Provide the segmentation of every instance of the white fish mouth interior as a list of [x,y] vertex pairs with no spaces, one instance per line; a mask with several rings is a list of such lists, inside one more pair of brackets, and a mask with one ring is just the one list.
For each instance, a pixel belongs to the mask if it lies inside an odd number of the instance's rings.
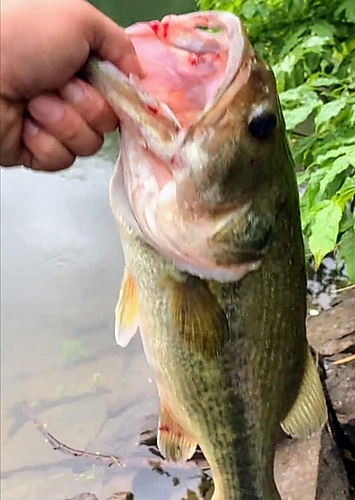
[[[140,83],[146,92],[164,104],[172,112],[182,129],[186,129],[208,110],[233,81],[240,67],[244,51],[244,37],[239,19],[232,14],[221,12],[207,12],[178,16],[167,16],[160,21],[153,21],[149,23],[137,23],[126,30],[130,36],[147,75]],[[156,112],[152,105],[151,113]],[[149,36],[149,45],[145,40]]]

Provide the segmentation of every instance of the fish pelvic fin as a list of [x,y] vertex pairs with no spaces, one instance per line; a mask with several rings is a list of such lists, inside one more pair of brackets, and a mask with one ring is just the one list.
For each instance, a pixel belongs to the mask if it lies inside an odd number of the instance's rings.
[[168,461],[179,462],[184,462],[190,459],[196,451],[197,443],[176,421],[170,410],[162,403],[160,408],[158,430],[158,438],[157,436],[158,447],[161,453]]
[[136,286],[132,277],[127,268],[125,268],[119,298],[115,310],[115,337],[117,344],[122,347],[126,347],[137,331],[139,326],[138,321],[138,303]]
[[308,347],[307,357],[304,375],[301,384],[298,395],[291,409],[286,417],[281,423],[281,427],[285,433],[293,437],[302,439],[310,436],[324,425],[327,419],[327,412],[325,398],[323,390],[316,365],[310,350]]

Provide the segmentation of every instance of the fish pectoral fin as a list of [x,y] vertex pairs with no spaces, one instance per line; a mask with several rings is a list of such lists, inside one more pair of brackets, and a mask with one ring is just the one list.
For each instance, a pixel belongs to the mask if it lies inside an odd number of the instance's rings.
[[298,395],[291,409],[286,417],[281,424],[283,431],[290,436],[297,438],[304,438],[308,437],[321,428],[325,423],[327,419],[327,412],[325,399],[317,368],[310,350],[308,347],[308,351],[304,375],[301,384]]
[[189,280],[183,283],[175,283],[171,288],[172,291],[170,303],[170,309],[172,326],[179,334],[184,343],[191,348],[194,352],[213,357],[217,357],[221,355],[230,338],[230,332],[226,316],[222,308],[206,283],[197,278],[191,276]]
[[169,410],[162,404],[160,409],[158,429],[158,447],[162,455],[168,460],[175,462],[184,462],[191,458],[195,452],[197,445],[197,443],[176,421]]
[[117,344],[122,347],[126,347],[135,334],[139,327],[138,320],[138,303],[136,285],[129,271],[125,268],[119,297],[115,311],[115,337]]

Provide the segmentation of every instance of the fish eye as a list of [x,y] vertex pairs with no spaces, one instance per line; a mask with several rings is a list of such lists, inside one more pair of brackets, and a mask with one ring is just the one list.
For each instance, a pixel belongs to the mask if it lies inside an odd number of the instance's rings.
[[271,134],[276,127],[277,123],[277,115],[269,111],[262,110],[258,110],[258,112],[254,113],[250,120],[248,124],[248,128],[250,133],[254,138],[259,139],[267,139]]

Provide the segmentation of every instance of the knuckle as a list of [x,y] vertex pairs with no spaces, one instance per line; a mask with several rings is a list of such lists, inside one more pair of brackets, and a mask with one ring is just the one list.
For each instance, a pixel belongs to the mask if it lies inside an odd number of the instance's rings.
[[99,98],[94,101],[96,101],[95,106],[91,107],[92,111],[91,120],[92,120],[98,123],[103,119],[106,117],[108,109],[107,110],[108,107],[106,103],[102,98]]
[[62,141],[69,144],[74,144],[79,141],[80,143],[80,137],[82,134],[82,128],[79,123],[73,123],[69,124],[65,124],[68,126],[63,126],[62,130],[59,134],[61,137]]
[[95,130],[101,133],[105,133],[109,131],[114,129],[117,124],[118,119],[112,109],[103,97],[99,95],[91,95],[91,99],[87,103],[84,109],[81,110],[81,114],[84,120]]
[[61,133],[57,135],[58,140],[68,149],[77,155],[84,156],[93,154],[102,146],[103,140],[102,136],[98,133],[90,128],[89,124],[81,120],[64,129]]
[[111,109],[105,101],[100,99],[95,107],[92,107],[86,118],[90,124],[92,128],[99,132],[104,133],[109,131],[114,128],[117,121],[117,119]]

